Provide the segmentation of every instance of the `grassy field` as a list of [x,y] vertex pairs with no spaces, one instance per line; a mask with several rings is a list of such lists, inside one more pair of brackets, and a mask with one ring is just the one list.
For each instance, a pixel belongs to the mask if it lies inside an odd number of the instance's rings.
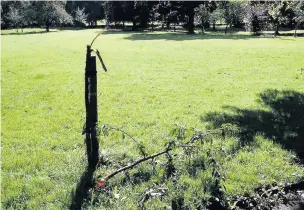
[[[106,195],[95,190],[90,191],[90,197],[83,203],[86,209],[137,209],[143,192],[154,184],[168,188],[163,198],[156,197],[145,202],[145,206],[149,209],[169,208],[173,199],[183,198],[186,206],[192,208],[212,196],[212,187],[204,189],[214,183],[211,167],[207,160],[206,151],[210,150],[220,166],[219,170],[225,178],[221,183],[225,186],[224,195],[229,197],[246,193],[253,193],[253,189],[261,185],[292,182],[304,178],[303,165],[296,163],[295,156],[302,156],[301,143],[303,137],[304,83],[304,38],[283,37],[273,38],[254,37],[244,34],[228,34],[189,35],[178,33],[134,33],[108,32],[101,35],[95,42],[93,48],[99,49],[108,69],[107,73],[102,71],[98,62],[98,95],[99,125],[107,124],[121,128],[129,133],[145,146],[148,154],[160,151],[172,136],[171,131],[178,125],[185,125],[187,131],[186,138],[190,137],[192,128],[202,130],[218,127],[223,123],[236,123],[241,131],[240,135],[228,136],[224,141],[215,136],[213,142],[201,145],[195,160],[189,160],[179,151],[175,151],[174,164],[178,172],[178,179],[165,179],[166,158],[160,158],[156,168],[152,168],[150,163],[145,163],[125,174],[118,175],[109,182],[110,193]],[[70,207],[73,195],[73,191],[86,169],[85,145],[82,134],[82,130],[85,119],[84,94],[84,74],[86,46],[100,30],[92,29],[73,31],[55,31],[48,33],[26,33],[18,35],[3,35],[1,51],[2,75],[1,79],[2,155],[2,173],[1,200],[3,209],[65,209]],[[106,174],[119,166],[138,158],[139,154],[133,142],[127,137],[123,139],[120,132],[111,132],[108,137],[100,136],[100,149],[112,164],[98,169],[95,174]]]

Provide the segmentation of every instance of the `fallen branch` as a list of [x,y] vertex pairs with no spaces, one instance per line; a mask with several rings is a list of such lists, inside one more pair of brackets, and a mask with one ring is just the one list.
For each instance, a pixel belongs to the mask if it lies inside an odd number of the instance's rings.
[[[204,133],[202,132],[198,132],[191,137],[189,141],[184,144],[176,145],[172,140],[171,144],[170,141],[166,149],[162,151],[149,156],[144,157],[127,166],[125,166],[114,171],[105,177],[100,181],[103,186],[105,182],[119,173],[127,170],[130,169],[143,162],[154,158],[167,153],[177,147],[192,147],[192,146],[188,144],[193,143],[198,140],[202,140],[205,137],[209,135],[216,134],[218,130],[219,131],[223,131],[228,128],[229,130],[229,126],[225,127],[227,128],[221,128],[213,130],[207,131]],[[115,130],[119,131],[128,136],[136,143],[138,144],[136,140],[129,134],[122,130],[118,128],[112,127],[108,125],[105,127],[109,130]],[[96,177],[100,179],[101,176]]]
[[120,132],[132,139],[137,145],[138,143],[135,139],[135,138],[130,135],[130,134],[119,128],[113,127],[107,124],[105,125],[103,126],[105,126],[107,130],[115,130]]
[[134,167],[142,162],[146,161],[147,160],[152,159],[159,156],[167,153],[171,150],[173,149],[171,148],[167,148],[167,149],[158,153],[153,154],[153,155],[142,158],[127,166],[120,168],[117,170],[108,175],[101,180],[104,182],[105,182],[116,175],[117,174],[126,170],[130,169]]
[[184,144],[185,145],[192,143],[193,143],[198,140],[203,140],[203,138],[207,137],[207,136],[216,134],[220,131],[222,131],[222,135],[224,136],[225,135],[224,131],[228,129],[228,130],[232,128],[230,126],[226,126],[228,127],[213,129],[215,130],[208,130],[204,132],[200,131],[197,132],[190,138],[191,139]]

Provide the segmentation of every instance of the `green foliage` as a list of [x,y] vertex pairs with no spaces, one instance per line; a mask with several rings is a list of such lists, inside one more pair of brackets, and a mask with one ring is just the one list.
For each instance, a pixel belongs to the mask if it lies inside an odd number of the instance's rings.
[[113,15],[113,6],[114,2],[107,1],[103,1],[105,2],[102,2],[102,6],[104,11],[105,18],[107,22],[107,26],[108,25],[110,21],[111,22],[113,18],[112,15],[113,17],[112,13]]
[[41,24],[45,24],[47,32],[49,30],[49,26],[53,23],[62,24],[72,24],[73,20],[72,16],[66,12],[65,7],[66,2],[62,1],[43,1],[39,2],[35,2],[34,6],[36,11],[36,21]]
[[123,27],[131,22],[133,25],[132,29],[137,30],[138,28],[145,29],[152,25],[152,30],[160,25],[163,30],[166,24],[167,31],[170,29],[170,24],[174,23],[174,30],[176,30],[176,25],[182,25],[190,33],[194,33],[195,25],[208,26],[208,22],[212,23],[215,30],[215,21],[224,20],[227,26],[225,31],[226,33],[228,26],[233,27],[241,28],[245,26],[246,30],[259,34],[267,26],[271,24],[275,30],[275,34],[278,34],[279,25],[286,25],[290,28],[296,22],[296,27],[300,27],[302,22],[303,10],[302,1],[296,1],[292,2],[284,1],[257,2],[251,1],[224,1],[220,2],[212,1],[185,1],[161,1],[157,2],[149,1],[106,1],[102,2],[94,1],[51,1],[47,2],[27,1],[2,1],[1,4],[1,23],[4,28],[11,27],[19,27],[36,25],[45,26],[47,30],[51,25],[62,26],[73,24],[73,17],[77,23],[82,25],[86,22],[90,26],[96,26],[98,20],[105,20],[108,28],[113,22],[116,27],[120,27],[121,22]]
[[302,1],[298,1],[300,2],[294,2],[291,6],[291,7],[293,10],[295,14],[294,18],[293,19],[296,23],[296,25],[300,25],[300,24],[304,23],[304,2]]
[[30,25],[35,24],[46,26],[47,30],[51,24],[71,24],[73,21],[71,15],[66,12],[65,8],[66,2],[62,1],[43,1],[39,2],[33,1],[19,1],[15,2],[0,3],[7,11],[6,17],[7,23],[14,27],[21,27]]
[[275,31],[275,35],[278,35],[279,33],[279,26],[287,21],[287,19],[284,15],[286,7],[286,4],[283,2],[282,2],[278,1],[280,2],[275,2],[269,6],[268,11],[268,15],[269,13],[270,20],[273,25]]
[[195,9],[195,14],[194,21],[196,24],[200,24],[202,28],[202,32],[204,33],[205,32],[204,29],[204,24],[205,24],[209,21],[210,15],[209,9],[205,5],[201,4],[200,6]]
[[224,17],[226,24],[232,26],[232,25],[236,25],[238,22],[242,22],[244,16],[245,10],[246,2],[242,1],[228,1],[224,7]]
[[210,21],[212,24],[216,24],[217,21],[222,21],[220,20],[224,19],[224,10],[222,9],[217,9],[213,11],[210,15]]
[[255,35],[259,35],[265,28],[267,23],[268,16],[267,13],[267,9],[265,6],[261,5],[252,5],[248,4],[247,6],[246,4],[245,10],[246,12],[244,16],[244,21],[246,30],[251,32]]
[[3,4],[2,2],[1,5],[1,12],[3,15],[3,7],[8,10],[7,15],[6,13],[5,17],[2,16],[6,21],[9,24],[14,28],[22,28],[27,25],[29,25],[32,23],[35,16],[35,13],[32,8],[30,2],[24,1],[17,2],[19,1],[15,2],[8,2]]
[[85,13],[85,8],[80,9],[78,6],[76,10],[75,9],[74,19],[76,24],[85,24],[87,20],[88,16],[89,15]]
[[162,27],[164,27],[164,25],[166,22],[172,6],[172,2],[168,1],[159,1],[158,3],[154,5],[152,9],[153,19],[158,21],[162,23]]
[[12,26],[17,28],[21,26],[22,24],[23,26],[23,17],[20,11],[16,8],[12,6],[10,6],[9,9],[9,11],[7,15],[7,19],[11,24]]

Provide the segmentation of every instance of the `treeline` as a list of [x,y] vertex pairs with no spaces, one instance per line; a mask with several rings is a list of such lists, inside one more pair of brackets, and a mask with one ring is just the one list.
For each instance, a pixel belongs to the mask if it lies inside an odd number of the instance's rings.
[[113,25],[117,27],[126,27],[126,23],[131,23],[133,30],[143,30],[147,28],[154,30],[156,27],[169,30],[173,26],[174,30],[177,25],[181,26],[190,33],[194,33],[195,27],[200,27],[203,33],[206,27],[211,27],[212,30],[216,30],[216,24],[219,23],[225,24],[225,34],[230,27],[244,28],[248,31],[258,34],[265,29],[274,30],[275,34],[279,34],[279,28],[282,26],[296,29],[303,26],[304,22],[304,1],[200,1],[103,1],[105,2],[96,1],[1,1],[1,28],[12,28],[21,29],[25,27],[45,27],[47,32],[51,26],[96,26],[99,20],[106,20],[106,27]]

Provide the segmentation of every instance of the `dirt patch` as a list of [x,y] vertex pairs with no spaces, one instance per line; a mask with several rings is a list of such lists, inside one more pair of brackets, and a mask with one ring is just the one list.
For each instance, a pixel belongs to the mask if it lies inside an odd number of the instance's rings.
[[[213,204],[208,206],[208,209],[246,209],[261,210],[259,209],[268,210],[304,210],[304,180],[297,183],[284,186],[279,186],[275,184],[263,187],[257,188],[253,196],[248,196],[246,195],[234,197],[229,199],[225,202],[217,202],[214,200],[210,202]],[[218,207],[221,206],[221,208]]]

